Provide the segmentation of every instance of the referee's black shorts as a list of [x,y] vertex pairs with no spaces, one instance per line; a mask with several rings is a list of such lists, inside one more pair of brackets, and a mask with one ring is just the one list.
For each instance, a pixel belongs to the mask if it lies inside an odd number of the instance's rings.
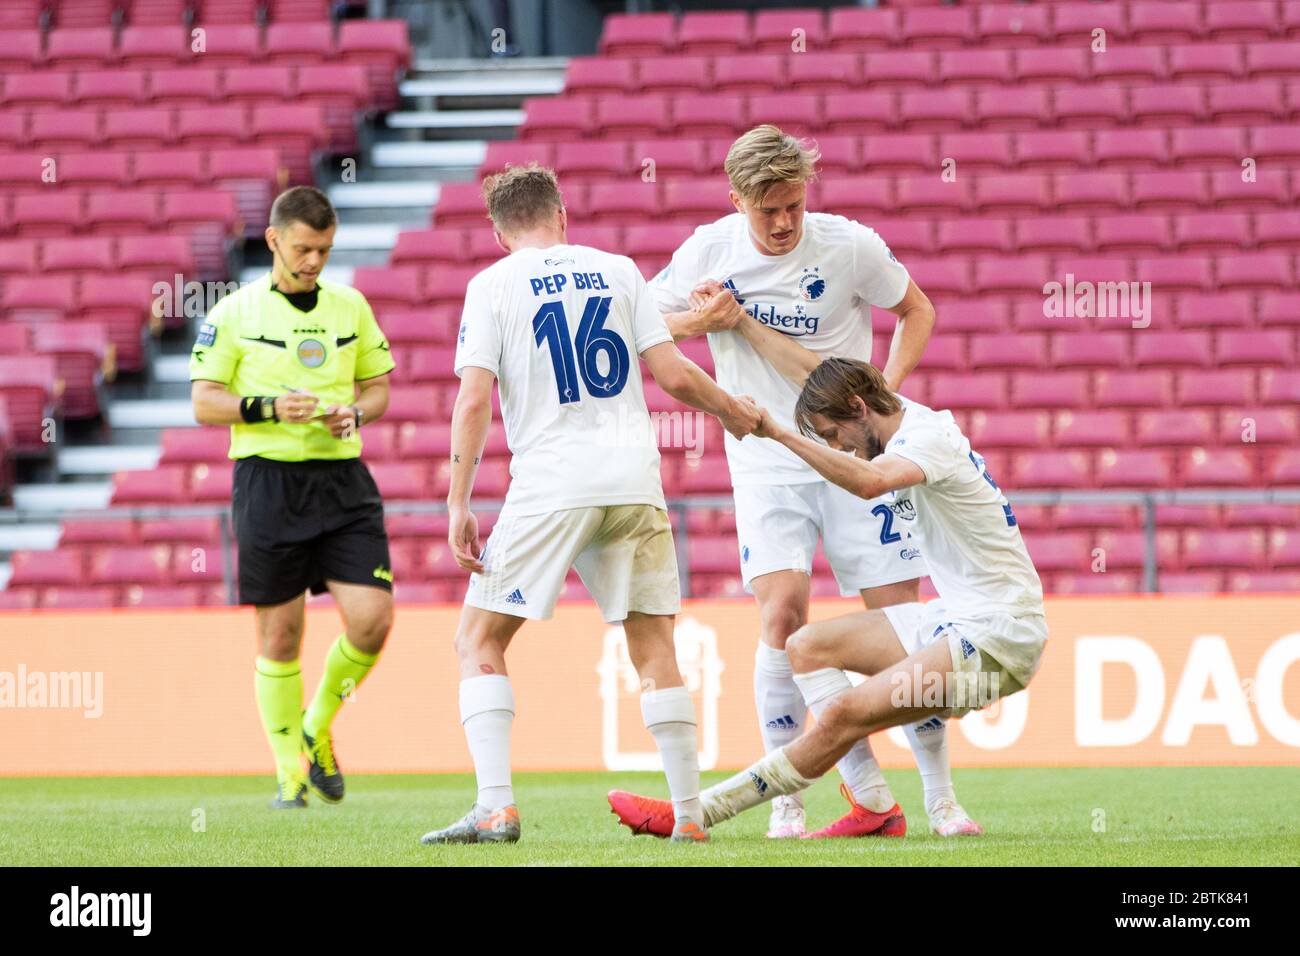
[[367,467],[358,459],[283,462],[254,456],[235,461],[232,502],[234,530],[238,546],[238,573],[241,604],[274,605],[292,600],[310,588],[313,594],[325,591],[325,580],[392,589],[391,565],[380,493]]

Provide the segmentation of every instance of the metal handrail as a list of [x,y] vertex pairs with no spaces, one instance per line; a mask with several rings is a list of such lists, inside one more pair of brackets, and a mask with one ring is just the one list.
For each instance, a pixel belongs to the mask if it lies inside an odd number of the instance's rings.
[[[1143,489],[1014,491],[1005,493],[1012,504],[1037,505],[1079,504],[1140,505],[1144,510],[1144,550],[1143,591],[1155,593],[1159,589],[1157,541],[1158,519],[1157,507],[1161,505],[1300,504],[1300,488],[1229,490],[1201,489],[1159,490]],[[234,535],[228,506],[210,505],[152,506],[46,511],[34,509],[10,510],[0,514],[0,526],[30,521],[58,521],[81,518],[135,520],[163,520],[171,518],[215,517],[220,519],[223,579],[228,603],[235,604]],[[668,509],[679,519],[674,534],[683,596],[692,596],[689,562],[689,534],[687,516],[691,510],[726,508],[735,504],[730,494],[667,498]],[[391,501],[384,504],[386,514],[444,514],[448,509],[444,501]],[[474,501],[474,511],[498,513],[504,502],[499,499]]]

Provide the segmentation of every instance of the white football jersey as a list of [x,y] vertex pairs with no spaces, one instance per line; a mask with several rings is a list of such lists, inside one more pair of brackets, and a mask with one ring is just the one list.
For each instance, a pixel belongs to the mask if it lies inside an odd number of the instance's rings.
[[[884,497],[893,518],[893,533],[916,536],[920,542],[935,589],[954,619],[994,612],[1012,614],[1043,613],[1043,594],[1040,582],[1007,499],[987,471],[982,457],[974,452],[949,411],[938,412],[904,398],[905,411],[899,428],[884,448],[884,454],[895,454],[916,464],[926,474],[924,483],[895,491]],[[999,657],[999,647],[988,650],[1014,673],[1013,662]]]
[[[650,282],[661,312],[678,312],[689,308],[689,292],[702,281],[717,280],[731,289],[743,307],[760,322],[787,335],[817,354],[870,361],[872,348],[870,305],[887,308],[897,305],[907,290],[910,276],[873,229],[838,215],[812,212],[804,214],[802,239],[791,252],[778,256],[761,255],[752,242],[745,217],[737,213],[698,228],[674,254],[671,263]],[[737,331],[708,334],[718,385],[732,394],[749,394],[782,425],[791,429],[799,389],[777,372]],[[823,480],[813,469],[784,447],[772,441],[738,441],[728,434],[725,443],[733,485],[788,484]]]
[[627,504],[665,505],[659,469],[660,458],[644,397],[638,355],[650,347],[673,340],[641,274],[631,259],[584,246],[558,244],[547,249],[520,249],[477,274],[468,284],[455,362],[458,377],[466,366],[485,368],[497,377],[507,440],[513,456],[507,504],[516,514],[534,514],[581,507]]

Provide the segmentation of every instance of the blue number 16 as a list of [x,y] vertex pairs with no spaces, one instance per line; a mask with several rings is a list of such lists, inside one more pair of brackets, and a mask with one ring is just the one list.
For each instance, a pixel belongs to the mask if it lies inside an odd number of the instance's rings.
[[[615,331],[603,327],[609,313],[611,297],[591,297],[586,300],[576,339],[571,340],[563,302],[551,302],[543,304],[533,318],[532,326],[537,344],[548,346],[557,384],[557,391],[561,405],[581,401],[579,376],[592,397],[614,397],[625,388],[631,365],[630,354],[625,343]],[[599,370],[598,357],[602,352],[606,355],[608,365],[604,374]]]

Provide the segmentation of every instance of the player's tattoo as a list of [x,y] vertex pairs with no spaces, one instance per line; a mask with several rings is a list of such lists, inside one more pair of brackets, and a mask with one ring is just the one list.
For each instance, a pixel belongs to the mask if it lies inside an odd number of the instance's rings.
[[479,664],[480,671],[485,675],[492,675],[496,673],[494,668],[489,664]]
[[453,463],[460,463],[460,458],[459,454],[452,453],[452,459]]

